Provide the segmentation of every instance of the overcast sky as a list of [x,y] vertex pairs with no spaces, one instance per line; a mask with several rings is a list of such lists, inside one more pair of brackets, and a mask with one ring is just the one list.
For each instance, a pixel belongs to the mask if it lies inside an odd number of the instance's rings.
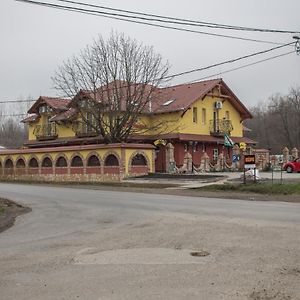
[[[36,98],[40,95],[56,96],[52,86],[51,77],[62,61],[77,53],[88,44],[100,33],[106,38],[113,30],[125,33],[131,37],[147,45],[151,45],[172,65],[171,74],[201,67],[273,47],[275,45],[236,40],[157,28],[98,17],[63,11],[16,2],[12,0],[0,0],[0,35],[1,39],[0,56],[0,101],[23,99],[30,96]],[[244,26],[291,30],[300,30],[300,0],[253,0],[249,1],[233,0],[192,0],[188,1],[154,0],[150,1],[132,0],[123,1],[119,0],[94,1],[88,0],[80,1],[124,9],[191,19]],[[287,93],[291,86],[300,86],[300,57],[294,53],[287,56],[229,73],[214,77],[222,77],[245,105],[249,107],[267,99],[271,95],[275,93]],[[175,83],[182,83],[220,72],[262,59],[293,50],[292,46],[271,53],[237,63],[216,68],[209,71],[190,74],[176,79]],[[212,31],[214,32],[285,43],[292,42],[292,35],[288,34],[244,33],[239,33],[231,31]],[[208,29],[198,28],[203,31]]]

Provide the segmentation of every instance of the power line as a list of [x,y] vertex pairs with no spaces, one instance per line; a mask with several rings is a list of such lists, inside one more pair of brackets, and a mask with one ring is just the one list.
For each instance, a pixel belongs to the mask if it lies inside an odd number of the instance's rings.
[[9,101],[9,100],[4,101],[0,101],[0,104],[5,103],[28,103],[36,101],[36,99],[28,99],[26,100],[13,100]]
[[3,117],[17,117],[26,116],[27,114],[28,113],[24,113],[20,114],[7,114],[1,115],[0,113],[0,118]]
[[[270,52],[276,50],[295,44],[295,42],[291,42],[286,44],[271,48],[261,51],[250,54],[233,59],[214,64],[204,67],[178,73],[166,76],[160,79],[167,79],[171,78],[172,79],[176,77],[185,75],[210,69],[219,66],[236,62],[245,59]],[[37,101],[33,99],[29,99],[25,100],[20,100],[4,101],[0,101],[0,104],[19,103],[27,103],[35,101]],[[262,60],[261,62],[273,59],[279,57],[295,52],[293,51],[286,53]],[[259,63],[257,62],[249,64],[249,66],[255,64]],[[239,67],[235,69],[239,69],[243,67]]]
[[[290,52],[285,53],[274,56],[264,59],[251,63],[244,65],[231,69],[221,72],[215,73],[211,75],[203,77],[190,81],[181,84],[188,84],[196,82],[202,80],[217,76],[231,72],[245,68],[251,66],[256,65],[260,63],[268,61],[288,55],[294,53],[294,51],[290,51]],[[4,101],[0,101],[1,104],[20,103],[21,102],[32,102],[37,100],[35,99],[32,99],[28,100],[20,100]],[[20,116],[20,115],[1,115],[0,113],[0,116]],[[22,116],[27,114],[21,114],[21,117]]]
[[213,68],[219,66],[235,62],[252,57],[259,55],[261,55],[275,50],[289,46],[293,44],[295,44],[295,42],[291,42],[280,46],[275,47],[265,50],[257,52],[247,55],[243,56],[233,59],[225,61],[218,63],[213,64],[205,67],[194,69],[187,71],[182,72],[171,75],[165,76],[164,79],[173,78],[180,76],[202,71]]
[[14,0],[16,1],[36,5],[48,7],[52,8],[80,13],[90,15],[123,21],[150,26],[161,28],[187,32],[199,34],[233,39],[247,41],[272,44],[279,45],[283,45],[280,43],[264,40],[247,38],[243,37],[221,34],[207,32],[189,29],[152,23],[149,23],[144,21],[130,20],[133,19],[139,19],[167,23],[163,20],[156,20],[147,18],[143,18],[134,16],[129,16],[118,14],[113,13],[109,13],[101,11],[86,9],[69,6],[63,5],[59,5],[45,2],[26,0]]
[[[150,17],[155,18],[159,18],[159,22],[162,19],[168,20],[168,22],[173,21],[174,24],[180,24],[185,25],[205,27],[217,29],[235,30],[260,32],[271,33],[297,34],[300,31],[281,30],[275,29],[257,28],[240,26],[224,24],[208,22],[206,22],[195,20],[166,16],[154,14],[144,13],[143,12],[127,10],[105,6],[96,5],[77,1],[65,0],[57,0],[55,1],[66,3],[74,4],[89,7],[104,9],[106,10],[132,14],[142,16]],[[158,20],[156,19],[152,19],[144,18],[147,20]]]
[[256,65],[260,63],[268,61],[285,56],[289,55],[290,54],[294,53],[294,51],[290,51],[290,52],[285,53],[268,58],[251,63],[243,65],[239,67],[234,68],[227,70],[221,72],[215,73],[211,75],[199,78],[192,81],[187,82],[186,84],[193,83],[202,80],[228,73],[245,68],[251,66]]

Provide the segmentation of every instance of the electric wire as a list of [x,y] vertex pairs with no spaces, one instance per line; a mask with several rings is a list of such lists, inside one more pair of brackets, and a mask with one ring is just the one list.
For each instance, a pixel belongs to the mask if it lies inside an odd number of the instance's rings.
[[213,64],[205,67],[194,69],[187,71],[182,72],[166,76],[163,79],[173,78],[189,74],[196,72],[198,72],[213,68],[223,65],[236,62],[241,60],[260,55],[276,50],[289,46],[293,44],[294,46],[295,42],[291,42],[286,44],[271,48],[261,51],[260,51],[250,54],[236,58],[218,63]]
[[[102,6],[83,2],[78,1],[64,0],[55,0],[58,2],[73,4],[89,7],[104,9],[106,10],[120,12],[130,14],[155,18],[159,18],[158,22],[162,20],[160,19],[165,19],[171,21],[175,21],[172,23],[177,24],[205,27],[217,29],[237,30],[270,33],[298,34],[300,31],[282,30],[275,29],[257,28],[240,26],[224,24],[210,22],[206,22],[195,20],[180,18],[173,17],[147,13],[116,8],[106,6]],[[155,20],[154,18],[150,20]],[[145,19],[148,20],[150,19]]]
[[[220,72],[210,75],[203,77],[190,81],[182,83],[183,84],[191,84],[201,80],[207,79],[209,78],[218,76],[224,74],[238,70],[251,66],[256,65],[260,63],[268,61],[288,55],[294,53],[294,51],[290,51],[290,52],[285,53],[274,56],[261,60],[251,63],[247,64],[231,69]],[[25,100],[16,100],[8,101],[10,100],[4,101],[0,101],[0,104],[20,103],[21,102],[32,102],[37,100],[35,99],[29,99]],[[0,117],[17,117],[27,115],[27,114],[23,113],[25,114],[5,115],[1,115],[0,113]]]
[[[155,27],[174,30],[199,34],[212,36],[239,40],[255,42],[260,43],[264,43],[278,45],[282,45],[282,43],[274,42],[265,40],[248,38],[244,37],[214,33],[202,31],[195,30],[179,27],[170,26],[134,20],[128,18],[141,19],[140,17],[129,16],[111,13],[103,12],[104,11],[91,10],[80,8],[63,5],[59,5],[45,2],[28,0],[14,0],[16,1],[35,5],[48,7],[63,10],[81,13],[82,14],[92,15],[112,19],[123,21]],[[147,19],[151,21],[156,21],[151,19]],[[166,23],[162,20],[158,22],[161,22]],[[142,18],[145,19],[147,18]]]
[[221,75],[232,72],[238,70],[243,69],[250,66],[256,65],[260,63],[272,60],[278,58],[286,56],[290,54],[294,53],[294,51],[291,51],[289,52],[274,56],[261,60],[251,63],[247,64],[234,68],[223,71],[216,73],[190,81],[182,84],[188,84],[197,82],[202,80],[207,79]]

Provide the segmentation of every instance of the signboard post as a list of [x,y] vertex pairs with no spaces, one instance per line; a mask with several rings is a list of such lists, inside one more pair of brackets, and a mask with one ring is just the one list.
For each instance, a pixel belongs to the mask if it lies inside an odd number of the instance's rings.
[[253,169],[254,171],[254,182],[256,182],[256,168],[255,159],[255,155],[244,155],[244,183],[245,185],[246,181],[246,173],[245,175],[246,171],[245,170],[248,169]]

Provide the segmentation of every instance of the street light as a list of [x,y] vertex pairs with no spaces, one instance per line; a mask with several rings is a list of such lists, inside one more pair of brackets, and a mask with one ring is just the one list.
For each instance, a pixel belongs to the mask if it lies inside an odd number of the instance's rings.
[[297,54],[300,55],[300,37],[299,35],[295,35],[294,37],[293,35],[293,39],[297,40],[296,41],[295,45],[295,49]]

